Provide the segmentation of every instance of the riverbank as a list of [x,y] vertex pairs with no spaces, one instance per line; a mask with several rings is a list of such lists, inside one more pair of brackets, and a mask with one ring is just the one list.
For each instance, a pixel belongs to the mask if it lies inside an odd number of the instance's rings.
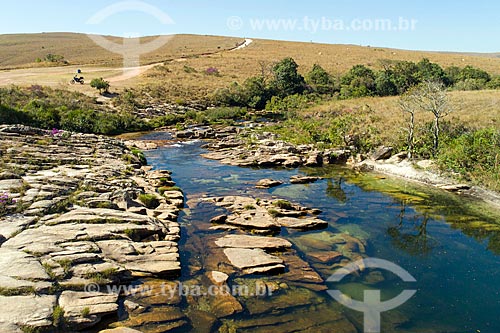
[[183,195],[175,186],[168,171],[151,170],[145,164],[144,156],[136,149],[125,146],[122,142],[102,136],[43,130],[18,125],[0,126],[0,148],[1,154],[0,191],[3,197],[0,207],[0,280],[0,332],[29,332],[81,330],[98,324],[102,318],[118,316],[118,293],[104,292],[107,286],[129,283],[140,277],[178,276],[180,272],[178,245],[180,229],[176,219],[183,202]]
[[[239,127],[204,127],[178,131],[172,127],[173,138],[182,139],[208,139],[208,143],[204,147],[210,150],[202,156],[224,164],[245,167],[278,167],[293,168],[302,166],[311,167],[320,167],[324,165],[335,164],[346,165],[360,172],[375,172],[423,184],[446,191],[480,200],[491,206],[496,210],[500,210],[500,194],[484,188],[465,183],[442,174],[432,160],[419,160],[409,161],[404,153],[395,153],[391,147],[379,147],[369,154],[362,155],[354,153],[354,149],[325,149],[317,144],[296,145],[282,140],[275,134],[259,130],[259,124],[248,122]],[[146,149],[146,143],[141,146]],[[147,143],[152,147],[153,143]]]

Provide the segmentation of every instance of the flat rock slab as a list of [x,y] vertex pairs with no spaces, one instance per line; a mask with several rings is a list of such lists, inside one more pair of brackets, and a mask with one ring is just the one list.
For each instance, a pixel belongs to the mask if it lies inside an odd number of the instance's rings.
[[7,239],[24,229],[31,224],[35,222],[36,217],[27,217],[20,214],[14,214],[16,215],[3,216],[0,220],[0,238],[2,236]]
[[231,264],[240,269],[244,269],[267,266],[272,266],[283,263],[283,260],[273,255],[267,254],[264,250],[260,249],[229,248],[225,248],[224,252]]
[[278,186],[283,184],[283,182],[281,181],[270,179],[261,179],[255,184],[256,188],[266,189]]
[[309,257],[314,261],[322,263],[327,264],[335,262],[340,261],[342,257],[343,257],[341,253],[336,251],[317,251],[315,252],[308,252],[307,255]]
[[114,260],[127,269],[131,271],[133,275],[172,275],[177,274],[180,270],[180,264],[177,243],[169,241],[135,242],[124,240],[109,240],[105,241],[101,241],[97,243],[106,257]]
[[227,235],[223,237],[216,240],[214,243],[220,247],[233,248],[245,248],[252,249],[256,248],[265,249],[276,249],[289,248],[293,245],[290,242],[282,238],[274,237],[253,236],[247,235]]
[[49,226],[43,225],[37,228],[28,229],[8,240],[1,247],[17,249],[34,253],[47,254],[53,252],[58,252],[64,250],[59,244],[65,242],[112,239],[121,234],[125,238],[127,233],[131,233],[145,237],[156,234],[161,233],[161,228],[153,225],[139,225],[131,223],[124,223],[116,224],[112,223],[102,224],[82,224],[73,223],[69,224],[62,224]]
[[295,176],[290,177],[290,182],[293,184],[306,184],[315,182],[320,179],[320,177],[306,176],[295,175]]
[[317,218],[301,218],[287,217],[277,218],[278,225],[279,223],[283,227],[295,229],[319,229],[328,227],[328,222]]
[[147,224],[151,222],[151,219],[144,215],[123,211],[111,209],[99,208],[92,209],[77,209],[64,214],[50,221],[49,224],[73,223],[73,222],[80,223],[126,223]]
[[0,323],[9,325],[13,327],[13,325],[22,325],[34,327],[47,327],[52,325],[52,315],[56,302],[56,295],[49,295],[33,296],[29,296],[0,296],[0,318]]
[[131,328],[123,327],[119,327],[121,328],[108,329],[100,331],[98,332],[101,333],[142,333],[142,332]]
[[22,280],[49,280],[49,277],[40,262],[33,256],[21,251],[1,247],[0,250],[0,276],[5,276]]
[[79,329],[95,325],[103,316],[114,313],[118,310],[118,306],[117,302],[118,298],[118,294],[114,294],[97,292],[86,292],[64,291],[59,298],[59,304],[64,310],[64,316],[66,323],[75,328]]
[[252,229],[263,229],[272,230],[279,229],[280,225],[272,218],[266,210],[256,210],[245,211],[240,214],[234,214],[228,217],[226,223],[229,224],[239,226],[243,228]]

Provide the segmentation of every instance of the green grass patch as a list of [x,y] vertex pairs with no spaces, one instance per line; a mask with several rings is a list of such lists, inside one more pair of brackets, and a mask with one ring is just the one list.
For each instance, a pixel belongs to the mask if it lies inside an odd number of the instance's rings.
[[140,194],[138,198],[141,203],[143,203],[145,207],[150,208],[148,209],[153,209],[157,208],[160,204],[159,199],[153,194]]

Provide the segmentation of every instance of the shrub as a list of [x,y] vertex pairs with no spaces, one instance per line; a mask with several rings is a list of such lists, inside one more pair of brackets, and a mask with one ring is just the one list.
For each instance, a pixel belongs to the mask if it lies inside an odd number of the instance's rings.
[[64,60],[64,56],[61,55],[53,54],[50,53],[46,55],[44,59],[46,62],[59,63],[66,63],[68,62]]
[[375,82],[376,91],[377,95],[382,96],[390,96],[398,94],[398,89],[394,81],[394,72],[391,70],[386,70],[384,71],[380,71],[377,75]]
[[441,83],[445,85],[449,85],[449,80],[444,70],[439,65],[435,63],[431,63],[426,57],[417,63],[418,75],[419,81],[428,81],[437,82]]
[[285,58],[279,62],[274,65],[272,70],[274,78],[271,84],[271,88],[277,95],[281,97],[285,97],[289,95],[297,94],[301,94],[305,89],[305,79],[297,72],[298,64],[291,58]]
[[185,73],[195,73],[197,72],[196,69],[187,65],[184,65],[183,69]]
[[303,95],[296,94],[288,96],[282,98],[277,96],[273,96],[270,101],[267,102],[265,107],[267,111],[272,111],[277,112],[299,110],[305,108],[310,104],[310,97]]
[[487,83],[486,87],[489,89],[500,89],[500,76],[495,76]]
[[214,67],[210,67],[205,70],[205,74],[210,75],[216,76],[220,76],[220,73],[218,69]]
[[158,207],[161,204],[155,194],[140,194],[138,198],[144,205],[146,207],[150,209],[154,209]]
[[468,79],[473,79],[482,80],[486,82],[490,81],[491,77],[490,76],[486,71],[479,69],[475,68],[472,66],[468,65],[461,70],[457,77],[458,81],[464,81]]
[[282,209],[290,210],[293,209],[293,206],[289,201],[280,199],[280,200],[275,201],[274,200],[273,205]]
[[222,120],[235,119],[240,119],[247,115],[247,111],[245,108],[237,107],[216,107],[218,108],[207,109],[206,111],[200,112],[210,122],[217,122]]
[[484,89],[486,86],[486,81],[482,79],[478,79],[468,78],[467,79],[460,81],[459,81],[455,84],[454,88],[458,90],[466,90],[464,91],[479,90]]
[[89,317],[90,313],[90,308],[88,307],[86,307],[82,309],[81,311],[81,315],[84,319],[85,318]]
[[110,85],[108,81],[106,81],[102,78],[95,78],[90,82],[90,86],[97,89],[101,95],[104,92],[108,93]]
[[0,215],[2,215],[6,213],[7,209],[7,207],[15,203],[16,201],[11,197],[9,193],[5,192],[4,191],[1,195],[0,193]]
[[147,164],[147,160],[143,152],[140,150],[136,148],[132,148],[130,152],[140,160],[141,164],[145,165]]
[[472,181],[477,184],[485,185],[495,190],[500,190],[500,131],[493,128],[487,128],[478,130],[468,131],[457,137],[448,141],[438,156],[438,163],[443,170],[459,173],[464,179]]
[[65,311],[64,310],[60,305],[54,307],[52,314],[53,325],[56,327],[59,327],[62,323],[63,325]]
[[27,88],[12,87],[0,89],[0,99],[4,105],[0,105],[0,124],[11,124],[15,123],[38,127],[46,129],[59,128],[70,131],[101,134],[114,134],[142,130],[149,127],[140,119],[128,112],[111,113],[100,109],[100,105],[96,104],[95,100],[85,95],[80,93],[34,86]]
[[375,91],[375,76],[374,72],[370,69],[363,65],[357,65],[352,67],[348,73],[341,78],[341,85],[340,96],[343,98],[354,98],[372,95]]
[[177,191],[182,192],[182,189],[177,186],[163,186],[159,188],[158,187],[158,191],[160,195],[162,195],[166,192],[171,191]]
[[273,217],[278,217],[280,216],[280,212],[275,209],[271,208],[269,210],[268,208],[268,213]]
[[326,94],[334,92],[334,82],[332,77],[318,64],[314,64],[310,72],[307,74],[306,79],[307,83],[311,86],[313,90],[321,94]]

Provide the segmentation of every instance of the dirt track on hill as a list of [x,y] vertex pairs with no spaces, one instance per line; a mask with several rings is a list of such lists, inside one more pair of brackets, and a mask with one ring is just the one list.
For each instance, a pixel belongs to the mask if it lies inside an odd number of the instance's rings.
[[[141,66],[125,68],[84,65],[80,66],[66,66],[54,67],[32,68],[9,70],[0,70],[0,86],[19,85],[40,85],[54,87],[61,87],[70,86],[69,82],[78,69],[81,69],[86,82],[84,86],[77,84],[73,86],[75,90],[81,90],[85,93],[88,89],[88,84],[92,78],[99,77],[103,78],[111,83],[118,84],[118,86],[126,86],[134,78],[142,74],[153,67],[163,63],[155,63]],[[254,41],[250,39],[245,39],[244,43],[226,52],[240,50],[250,45]],[[178,59],[174,59],[174,61],[179,61],[183,58]]]

